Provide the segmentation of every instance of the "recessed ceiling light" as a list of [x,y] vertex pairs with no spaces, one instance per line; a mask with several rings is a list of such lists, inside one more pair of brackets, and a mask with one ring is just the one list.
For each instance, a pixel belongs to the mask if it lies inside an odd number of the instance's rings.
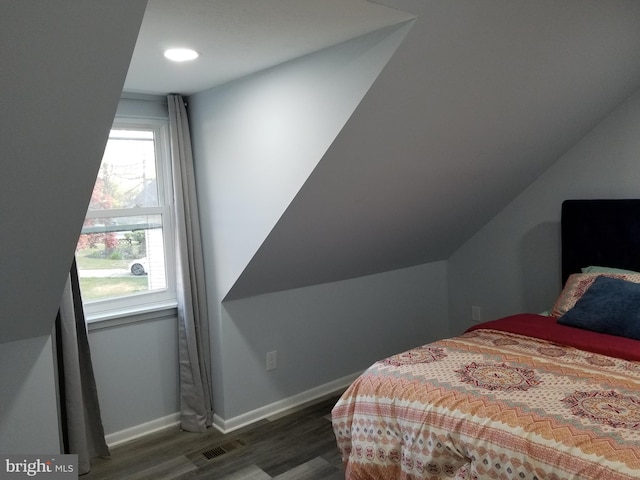
[[196,59],[200,55],[195,50],[183,48],[177,48],[173,49],[169,49],[164,52],[164,56],[168,59],[173,61],[180,62],[188,61]]

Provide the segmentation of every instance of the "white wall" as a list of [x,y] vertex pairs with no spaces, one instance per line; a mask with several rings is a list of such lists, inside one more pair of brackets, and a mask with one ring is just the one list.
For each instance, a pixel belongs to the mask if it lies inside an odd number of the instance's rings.
[[638,198],[640,189],[640,92],[635,93],[561,158],[461,248],[449,260],[449,308],[452,324],[452,333],[458,333],[471,323],[471,305],[480,306],[485,320],[525,311],[539,312],[552,306],[560,290],[560,224],[561,204],[564,199],[623,198]]
[[59,454],[61,450],[59,433],[56,385],[51,336],[45,336],[0,344],[0,442],[0,450],[3,454],[18,453]]

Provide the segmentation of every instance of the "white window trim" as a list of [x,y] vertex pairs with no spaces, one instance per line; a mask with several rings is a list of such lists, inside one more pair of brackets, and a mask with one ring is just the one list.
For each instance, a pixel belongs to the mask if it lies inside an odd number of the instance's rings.
[[[171,169],[168,120],[129,117],[125,118],[116,117],[111,129],[117,128],[154,130],[156,141],[156,182],[163,187],[159,191],[161,206],[139,208],[106,210],[102,211],[95,210],[87,212],[86,218],[93,218],[123,216],[134,216],[138,214],[162,214],[162,222],[167,288],[162,290],[140,293],[113,299],[89,301],[82,302],[87,324],[105,323],[99,327],[142,321],[148,318],[150,314],[165,314],[169,311],[175,311],[177,305],[176,289],[175,252],[173,202],[173,190],[171,178]],[[95,324],[90,330],[97,328]]]
[[111,312],[103,312],[85,320],[89,331],[91,331],[150,320],[156,320],[166,317],[177,317],[177,302],[168,302],[166,303],[155,303],[143,308],[141,307],[137,309],[115,311]]

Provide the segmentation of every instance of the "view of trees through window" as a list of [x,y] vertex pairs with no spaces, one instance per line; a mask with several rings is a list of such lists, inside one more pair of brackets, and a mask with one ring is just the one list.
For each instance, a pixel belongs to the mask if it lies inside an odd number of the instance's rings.
[[76,251],[82,296],[84,301],[105,300],[166,288],[165,249],[163,235],[163,221],[167,212],[156,172],[156,131],[146,129],[123,129],[113,128],[110,134]]

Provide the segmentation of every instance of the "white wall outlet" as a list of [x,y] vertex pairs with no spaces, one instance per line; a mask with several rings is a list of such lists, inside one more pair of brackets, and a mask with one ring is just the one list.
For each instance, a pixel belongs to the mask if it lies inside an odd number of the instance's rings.
[[271,351],[266,353],[266,370],[269,371],[273,370],[277,368],[277,351]]
[[471,309],[471,316],[473,321],[476,322],[481,322],[482,320],[482,314],[481,307],[477,306],[472,306]]

